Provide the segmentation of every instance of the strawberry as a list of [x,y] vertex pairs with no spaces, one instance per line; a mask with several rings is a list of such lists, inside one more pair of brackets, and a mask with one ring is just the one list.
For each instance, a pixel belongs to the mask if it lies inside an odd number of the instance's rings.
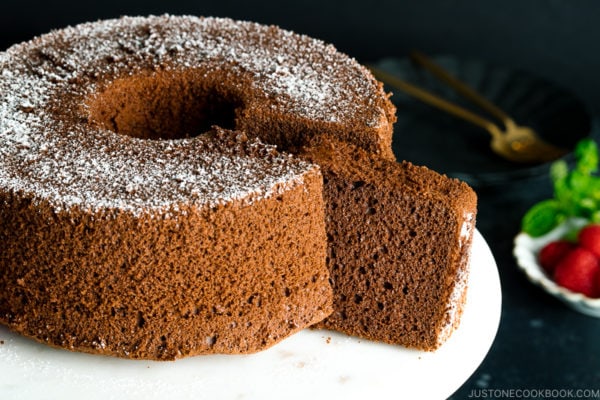
[[581,293],[589,297],[596,297],[600,294],[597,290],[596,279],[598,274],[600,274],[600,262],[594,253],[582,247],[577,247],[565,256],[556,266],[554,274],[554,279],[557,284],[566,288],[572,291]]
[[555,267],[561,260],[563,258],[577,246],[573,243],[565,240],[558,240],[549,243],[542,248],[539,254],[539,261],[541,265],[548,275],[551,276],[553,275]]
[[600,224],[592,224],[588,225],[581,230],[578,235],[578,241],[581,247],[583,247],[592,252],[598,257],[600,257]]

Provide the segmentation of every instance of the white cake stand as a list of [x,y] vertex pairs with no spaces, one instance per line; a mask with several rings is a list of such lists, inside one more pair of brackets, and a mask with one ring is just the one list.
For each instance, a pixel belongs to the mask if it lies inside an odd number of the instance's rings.
[[78,353],[51,348],[10,332],[6,327],[0,325],[0,399],[75,399],[79,400],[110,399],[225,399],[361,399],[445,399],[463,384],[481,363],[493,342],[499,323],[501,308],[501,288],[495,261],[483,237],[476,230],[473,242],[468,297],[460,327],[440,349],[430,353],[370,342],[327,331],[305,330],[260,353],[246,356],[199,356],[171,362],[136,361]]

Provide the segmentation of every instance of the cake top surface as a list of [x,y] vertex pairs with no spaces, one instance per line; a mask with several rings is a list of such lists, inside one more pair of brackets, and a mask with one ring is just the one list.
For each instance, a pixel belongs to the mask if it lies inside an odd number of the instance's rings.
[[[383,113],[376,103],[381,97],[381,89],[371,75],[354,60],[321,41],[271,26],[220,18],[179,17],[165,15],[146,17],[127,17],[84,24],[52,32],[15,46],[0,54],[0,187],[25,193],[49,201],[60,210],[76,205],[87,209],[114,208],[137,211],[164,207],[193,198],[197,204],[212,204],[244,197],[251,193],[266,196],[286,182],[298,181],[303,173],[315,167],[280,154],[266,162],[258,157],[244,157],[228,152],[218,152],[202,137],[167,140],[148,140],[132,138],[89,123],[84,101],[109,81],[146,71],[202,68],[206,71],[225,69],[252,86],[253,94],[268,98],[270,107],[301,118],[335,124],[347,124],[357,120],[369,126],[377,126]],[[68,102],[57,114],[64,96],[81,100],[82,107],[78,109]],[[71,121],[65,122],[64,115],[73,116]],[[260,146],[256,141],[244,146]],[[267,145],[265,152],[272,154]]]
[[[56,211],[68,210],[74,206],[94,212],[102,210],[122,210],[137,214],[159,211],[164,215],[174,212],[179,213],[190,205],[215,207],[237,199],[249,204],[255,200],[280,194],[303,182],[304,175],[317,167],[293,158],[287,154],[277,152],[274,146],[266,145],[255,139],[250,141],[240,132],[218,130],[192,139],[148,141],[142,147],[134,143],[144,140],[126,137],[122,140],[112,140],[108,137],[83,153],[77,154],[79,137],[64,138],[39,145],[39,156],[16,157],[10,154],[0,164],[0,185],[26,195],[31,193],[33,201],[44,200],[50,202]],[[23,136],[15,135],[12,145],[27,150],[38,144],[23,141]]]

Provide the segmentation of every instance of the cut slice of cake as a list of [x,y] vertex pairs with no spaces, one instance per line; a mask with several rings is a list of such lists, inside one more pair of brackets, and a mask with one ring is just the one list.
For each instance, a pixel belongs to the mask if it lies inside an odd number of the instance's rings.
[[326,206],[326,226],[328,238],[328,266],[334,291],[334,313],[316,326],[331,329],[368,339],[426,350],[433,350],[439,347],[458,325],[466,297],[470,248],[475,224],[476,206],[476,194],[467,184],[406,162],[398,163],[384,159],[349,144],[322,136],[303,149],[304,157],[320,166],[324,177],[324,198]]

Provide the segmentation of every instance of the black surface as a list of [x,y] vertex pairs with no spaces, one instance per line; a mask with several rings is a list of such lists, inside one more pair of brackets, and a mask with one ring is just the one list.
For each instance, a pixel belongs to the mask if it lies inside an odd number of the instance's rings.
[[[450,0],[325,2],[321,0],[309,0],[293,2],[223,0],[217,1],[105,0],[101,2],[87,2],[71,0],[39,1],[3,1],[0,16],[0,49],[42,33],[71,24],[127,14],[138,15],[169,13],[225,16],[274,24],[332,42],[341,50],[367,63],[387,57],[402,57],[414,48],[429,54],[451,54],[461,58],[473,58],[512,68],[528,70],[572,91],[587,103],[594,114],[600,113],[600,22],[600,2],[592,0],[504,0],[482,1]],[[497,261],[503,289],[503,313],[497,339],[482,365],[451,399],[483,398],[509,398],[505,395],[493,396],[494,392],[482,393],[480,389],[593,389],[600,390],[600,320],[577,314],[533,285],[518,271],[512,256],[512,240],[518,231],[521,216],[531,204],[549,195],[550,186],[544,178],[477,189],[479,197],[478,228],[487,240]],[[397,385],[403,384],[399,375]]]
[[[501,323],[496,339],[486,359],[473,375],[451,398],[459,400],[488,394],[488,398],[504,398],[508,396],[492,396],[492,392],[481,392],[481,390],[524,389],[530,390],[549,389],[573,389],[573,397],[577,395],[576,389],[600,389],[600,320],[576,313],[528,281],[518,269],[512,256],[512,239],[518,233],[520,218],[531,204],[551,195],[548,180],[541,178],[507,186],[491,187],[477,191],[479,196],[479,210],[477,227],[486,239],[496,259],[501,279],[503,298]],[[534,398],[554,398],[538,396]]]

